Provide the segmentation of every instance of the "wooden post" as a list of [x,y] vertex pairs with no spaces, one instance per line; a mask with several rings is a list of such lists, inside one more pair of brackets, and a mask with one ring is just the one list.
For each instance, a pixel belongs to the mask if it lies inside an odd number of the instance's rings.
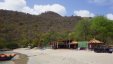
[[57,49],[58,47],[58,41],[57,43]]
[[70,47],[70,41],[69,43],[69,49]]
[[71,41],[70,43],[70,37],[71,33],[67,34],[69,35],[69,47],[70,49],[70,45]]

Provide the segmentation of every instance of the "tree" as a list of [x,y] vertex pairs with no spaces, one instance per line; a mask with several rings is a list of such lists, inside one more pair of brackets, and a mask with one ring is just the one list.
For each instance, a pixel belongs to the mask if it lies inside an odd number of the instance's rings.
[[85,18],[79,22],[75,28],[75,35],[77,40],[87,40],[90,32],[89,29],[90,23],[90,19],[86,18]]
[[90,27],[92,32],[91,32],[93,36],[94,37],[99,39],[103,41],[103,42],[107,42],[107,38],[111,35],[108,34],[111,34],[112,30],[112,28],[111,28],[113,25],[111,21],[110,21],[106,18],[102,16],[96,16],[98,17],[94,17],[91,21],[91,26]]

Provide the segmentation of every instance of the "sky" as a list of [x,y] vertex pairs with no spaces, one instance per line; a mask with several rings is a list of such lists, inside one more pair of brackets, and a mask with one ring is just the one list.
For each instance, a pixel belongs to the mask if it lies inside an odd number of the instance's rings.
[[111,20],[113,20],[113,0],[0,0],[0,9],[10,10],[22,12],[29,13],[34,15],[38,15],[45,12],[50,11],[52,11],[57,13],[63,16],[70,16],[74,15],[74,16],[89,17],[94,17],[98,15],[102,15],[106,17]]

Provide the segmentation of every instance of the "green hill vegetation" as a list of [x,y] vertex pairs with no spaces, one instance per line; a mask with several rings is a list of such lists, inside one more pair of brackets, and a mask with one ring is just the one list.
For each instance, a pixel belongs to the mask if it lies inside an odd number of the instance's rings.
[[12,48],[10,49],[21,47],[27,47],[29,45],[34,46],[32,47],[39,46],[46,46],[52,42],[54,41],[63,40],[69,40],[67,39],[76,40],[89,40],[93,38],[96,38],[106,43],[107,44],[112,44],[113,42],[113,21],[109,20],[106,18],[102,16],[98,16],[93,18],[83,18],[76,16],[72,16],[68,17],[68,16],[63,17],[56,13],[50,11],[43,13],[39,15],[32,15],[25,13],[13,11],[4,10],[0,10],[0,48]]

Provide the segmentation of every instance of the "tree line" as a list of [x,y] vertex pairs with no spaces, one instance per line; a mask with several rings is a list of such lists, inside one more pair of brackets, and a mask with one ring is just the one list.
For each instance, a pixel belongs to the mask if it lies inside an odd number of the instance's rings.
[[75,35],[77,40],[90,40],[91,38],[95,38],[105,43],[106,44],[113,44],[113,21],[112,20],[108,20],[106,17],[102,16],[98,16],[90,19],[85,18],[79,22],[77,26],[75,27],[76,29],[75,34],[77,35]]

